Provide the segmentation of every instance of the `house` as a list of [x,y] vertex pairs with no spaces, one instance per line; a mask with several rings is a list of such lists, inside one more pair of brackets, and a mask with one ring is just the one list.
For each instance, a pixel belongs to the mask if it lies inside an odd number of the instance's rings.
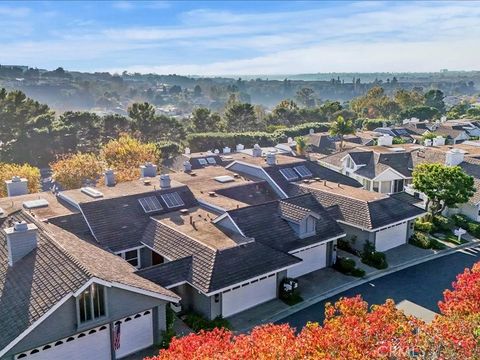
[[2,210],[0,220],[2,227],[0,234],[0,358],[5,359],[118,359],[159,342],[166,325],[165,309],[168,302],[178,302],[180,298],[172,292],[135,274],[135,268],[117,256],[93,243],[86,242],[52,224],[42,221],[22,207],[11,206],[6,210]]
[[406,129],[402,127],[380,127],[373,130],[373,131],[380,134],[386,134],[391,136],[395,138],[399,138],[403,140],[407,143],[411,143],[415,142],[415,139],[413,138],[411,133]]
[[270,152],[266,155],[262,157],[263,151],[256,154],[251,155],[240,153],[234,153],[230,155],[231,161],[226,167],[229,170],[251,179],[261,179],[266,181],[281,199],[289,197],[291,185],[296,182],[311,178],[318,178],[329,181],[357,187],[362,185],[355,180],[319,164],[315,161],[310,161],[300,157],[294,157]]
[[344,185],[322,181],[312,180],[308,182],[295,184],[297,194],[303,194],[310,193],[340,225],[346,234],[351,246],[362,251],[364,244],[368,241],[375,246],[376,251],[385,251],[406,243],[412,234],[415,219],[425,214],[425,211],[418,207],[395,197],[369,191]]
[[[316,133],[310,134],[306,136],[306,141],[310,152],[318,154],[327,155],[332,154],[340,150],[340,141],[339,137],[332,136],[327,132],[320,133]],[[360,145],[366,146],[370,146],[375,144],[375,136],[372,136],[371,132],[360,132],[354,135],[345,135],[343,145],[344,149],[347,148],[353,148]]]

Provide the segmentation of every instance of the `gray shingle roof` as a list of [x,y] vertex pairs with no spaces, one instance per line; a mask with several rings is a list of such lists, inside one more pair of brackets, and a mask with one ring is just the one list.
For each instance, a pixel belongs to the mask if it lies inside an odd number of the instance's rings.
[[139,194],[102,200],[93,202],[81,203],[80,207],[98,242],[103,246],[107,247],[113,251],[120,251],[140,245],[140,241],[145,228],[149,222],[151,214],[146,214],[142,208],[138,200],[145,197],[156,196],[163,209],[154,214],[162,214],[174,210],[168,208],[160,195],[171,192],[178,192],[185,205],[178,208],[188,208],[196,205],[198,203],[186,185],[178,188],[161,190]]
[[459,165],[466,173],[474,178],[474,185],[477,190],[474,195],[470,198],[469,202],[476,204],[480,203],[480,160],[475,158],[466,157],[464,161]]
[[[193,239],[158,221],[152,219],[145,232],[142,242],[166,257],[173,260],[174,264],[168,263],[140,271],[138,274],[165,286],[178,283],[179,276],[177,272],[179,268],[185,277],[183,280],[187,281],[201,291],[208,293],[269,272],[281,269],[300,262],[298,258],[275,250],[255,241],[240,246],[236,246],[222,250],[215,250]],[[185,259],[191,259],[191,267],[187,272],[184,267],[188,263]]]

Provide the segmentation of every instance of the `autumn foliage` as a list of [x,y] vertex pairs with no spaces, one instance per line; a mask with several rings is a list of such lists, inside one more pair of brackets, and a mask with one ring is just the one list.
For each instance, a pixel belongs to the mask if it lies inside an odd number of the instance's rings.
[[97,155],[89,153],[78,153],[66,156],[65,156],[60,159],[51,165],[51,167],[55,181],[61,184],[64,189],[69,189],[80,188],[88,181],[96,182],[99,179],[105,166],[104,166],[102,161]]
[[39,169],[30,165],[26,164],[18,165],[20,164],[4,163],[0,163],[0,197],[4,197],[7,196],[7,190],[6,186],[5,181],[12,179],[12,177],[17,176],[28,179],[28,189],[30,193],[37,193],[40,189],[40,174]]
[[221,329],[189,335],[183,338],[174,338],[171,343],[169,349],[160,351],[159,355],[149,360],[170,360],[211,359],[226,360],[245,359],[272,360],[323,359],[327,360],[346,359],[362,360],[379,359],[452,359],[480,359],[480,262],[472,268],[459,275],[453,285],[453,290],[445,290],[444,299],[439,304],[441,312],[431,324],[427,324],[398,310],[392,300],[388,300],[382,305],[375,305],[371,307],[359,296],[352,298],[343,298],[334,304],[326,304],[324,324],[308,323],[298,334],[288,325],[276,325],[270,324],[257,327],[248,334],[235,335],[229,330]]

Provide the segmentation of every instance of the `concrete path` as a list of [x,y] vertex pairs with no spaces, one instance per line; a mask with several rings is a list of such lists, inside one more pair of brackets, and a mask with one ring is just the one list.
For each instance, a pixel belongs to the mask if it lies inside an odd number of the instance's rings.
[[228,318],[234,330],[245,333],[255,326],[266,323],[276,322],[335,295],[397,271],[454,253],[460,249],[468,249],[477,246],[480,240],[474,238],[474,241],[452,248],[441,250],[426,250],[407,244],[386,252],[389,268],[382,270],[374,269],[362,264],[359,258],[349,253],[339,252],[339,256],[347,256],[354,259],[359,267],[366,268],[366,277],[358,278],[344,275],[330,268],[322,269],[306,275],[299,278],[300,293],[304,301],[290,307],[278,299],[265,303]]

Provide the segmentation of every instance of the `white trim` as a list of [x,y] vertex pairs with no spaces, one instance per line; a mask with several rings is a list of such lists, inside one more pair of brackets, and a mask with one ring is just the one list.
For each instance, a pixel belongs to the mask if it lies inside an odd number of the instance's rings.
[[118,288],[140,294],[145,295],[152,297],[169,302],[179,303],[180,299],[181,298],[176,298],[165,295],[163,295],[156,293],[152,291],[142,289],[132,286],[116,282],[112,282],[112,286]]
[[216,224],[217,222],[222,220],[228,217],[229,219],[237,230],[243,237],[248,238],[238,226],[232,218],[230,214],[227,212],[225,212],[225,213],[213,220],[212,223]]
[[295,252],[306,250],[320,245],[323,244],[337,240],[346,236],[346,233],[343,233],[343,234],[336,237],[330,238],[326,240],[316,243],[303,247],[295,249],[290,251],[289,254],[294,255]]
[[94,283],[107,287],[111,287],[111,284],[108,282],[98,278],[92,278],[88,281],[81,287],[75,292],[73,294],[74,297],[78,297],[80,294]]
[[284,197],[284,198],[288,198],[288,196],[281,188],[270,176],[264,169],[263,167],[256,165],[255,165],[241,161],[236,160],[231,163],[224,168],[228,169],[236,164],[238,164],[257,169],[262,171],[265,175],[269,181],[271,181]]
[[124,252],[140,249],[144,247],[145,246],[136,246],[138,247],[129,248],[115,252],[113,253],[116,255],[118,255]]
[[80,206],[78,202],[75,201],[66,195],[62,192],[59,192],[56,196],[65,201],[77,209],[80,210]]
[[[389,165],[389,167],[376,176],[375,178],[369,180],[380,181],[384,181],[382,180],[377,180],[377,178],[381,176],[383,174],[388,171],[392,171],[399,175],[403,180],[410,179],[413,177],[406,177],[391,167]],[[394,180],[386,180],[389,181],[393,181],[398,180],[396,179]],[[361,176],[360,174],[359,176]]]
[[[172,260],[172,259],[164,255],[155,249],[146,244],[142,242],[141,242],[145,247],[151,250],[151,251],[156,253],[161,256],[169,262],[174,260]],[[158,265],[160,265],[159,263]]]
[[210,203],[201,199],[197,199],[198,203],[207,207],[210,207],[220,212],[221,213],[225,213],[227,210],[223,208],[216,205]]
[[72,291],[65,296],[38,319],[19,335],[13,340],[4,348],[0,350],[0,357],[4,356],[4,355],[23,339],[32,331],[38,326],[68,300],[73,296]]
[[354,227],[359,229],[363,231],[372,232],[376,232],[382,230],[391,226],[412,220],[413,220],[424,215],[428,213],[426,212],[423,213],[416,216],[400,220],[401,221],[394,222],[384,226],[372,229],[368,229],[358,225],[344,221],[340,220],[336,220],[337,222]]

